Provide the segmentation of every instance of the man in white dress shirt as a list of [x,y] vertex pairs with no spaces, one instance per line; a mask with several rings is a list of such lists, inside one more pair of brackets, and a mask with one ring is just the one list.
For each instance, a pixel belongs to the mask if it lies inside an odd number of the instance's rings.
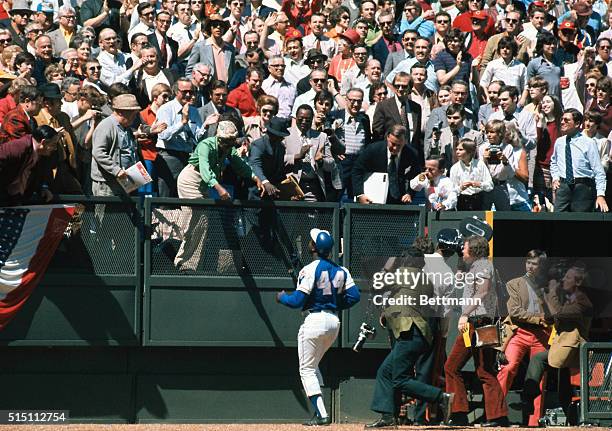
[[277,116],[284,118],[290,118],[296,94],[296,88],[284,79],[285,66],[284,59],[280,56],[275,56],[270,59],[268,64],[269,76],[262,82],[262,88],[266,94],[276,97],[279,103],[279,110]]
[[127,85],[132,77],[134,72],[140,68],[142,64],[142,60],[138,59],[134,61],[132,66],[128,69],[126,66],[126,55],[117,48],[120,42],[116,32],[110,28],[104,28],[99,35],[99,42],[101,50],[97,58],[99,63],[102,68],[101,72],[100,79],[105,85],[109,86],[116,82],[120,82]]
[[425,161],[425,168],[424,172],[414,177],[410,182],[410,188],[415,191],[424,190],[427,204],[427,208],[436,211],[452,210],[456,208],[457,198],[457,194],[454,186],[451,180],[443,174],[446,168],[445,159],[439,156],[434,156]]
[[146,35],[152,34],[154,31],[154,24],[155,10],[153,6],[149,3],[140,3],[137,7],[139,17],[139,21],[137,25],[130,29],[128,33],[128,40],[131,40],[132,35],[136,33],[142,33]]

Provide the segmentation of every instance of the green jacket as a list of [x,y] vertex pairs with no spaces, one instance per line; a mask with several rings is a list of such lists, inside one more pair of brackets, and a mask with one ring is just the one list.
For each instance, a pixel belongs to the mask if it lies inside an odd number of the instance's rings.
[[[428,316],[432,316],[433,309],[426,305],[420,305],[420,295],[426,295],[432,299],[434,295],[433,286],[430,282],[422,283],[423,278],[415,285],[397,285],[389,286],[391,293],[388,299],[390,298],[407,300],[407,298],[413,298],[413,304],[404,303],[397,305],[387,305],[383,311],[383,315],[386,320],[386,327],[392,331],[395,338],[399,338],[401,332],[409,331],[414,323],[430,345],[433,339],[433,335],[427,320]],[[400,271],[412,272],[419,273],[421,269],[410,267],[400,267]]]
[[218,183],[218,179],[224,167],[224,162],[225,158],[229,158],[232,167],[238,176],[249,178],[253,175],[251,168],[245,159],[239,156],[236,148],[232,147],[228,153],[220,155],[217,143],[217,137],[209,137],[199,142],[195,149],[190,156],[188,163],[197,168],[200,173],[203,183],[208,187],[213,187]]

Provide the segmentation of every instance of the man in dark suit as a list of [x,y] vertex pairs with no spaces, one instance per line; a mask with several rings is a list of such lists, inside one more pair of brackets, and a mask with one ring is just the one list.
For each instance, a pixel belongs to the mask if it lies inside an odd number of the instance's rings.
[[232,117],[239,132],[239,136],[244,136],[244,123],[240,112],[235,108],[231,107],[226,104],[228,93],[227,85],[222,81],[215,80],[210,85],[210,102],[198,109],[199,114],[202,119],[205,129],[203,138],[216,136],[217,125],[221,116]]
[[411,202],[412,198],[408,184],[411,179],[422,171],[423,164],[418,157],[416,150],[406,144],[407,129],[403,125],[397,124],[390,127],[385,136],[386,140],[370,144],[362,150],[353,167],[353,184],[355,195],[360,203],[367,204],[372,203],[371,199],[364,193],[364,182],[368,173],[378,172],[389,173],[389,184],[387,204],[407,204]]
[[[252,0],[246,4],[242,14],[243,17],[259,17],[265,20],[272,13],[276,12],[276,10],[270,7],[262,5],[262,0]],[[227,10],[229,15],[229,7]]]
[[[287,129],[289,125],[287,120],[277,117],[273,117],[268,124],[266,134],[252,143],[249,161],[255,175],[261,180],[264,190],[264,196],[269,199],[273,199],[279,197],[279,191],[275,184],[279,184],[286,178],[286,174],[290,172],[293,166],[288,167],[286,161],[295,159],[293,155],[287,155],[283,140],[289,135]],[[249,198],[258,201],[261,197],[258,189],[253,188],[250,192]]]
[[416,103],[408,98],[412,90],[412,78],[408,73],[400,72],[394,78],[393,85],[396,90],[396,95],[377,104],[372,125],[373,136],[375,140],[381,140],[392,126],[398,124],[404,125],[407,130],[406,143],[416,150],[421,160],[421,164],[424,163],[423,150],[423,142],[421,130],[421,116],[422,108]]
[[174,71],[168,68],[160,69],[160,65],[157,52],[154,47],[150,46],[141,49],[142,68],[138,69],[132,78],[130,84],[130,88],[135,89],[135,94],[139,104],[143,109],[151,103],[149,92],[155,84],[160,83],[167,84],[171,89],[176,81],[176,76]]
[[0,206],[11,204],[20,204],[27,190],[40,191],[43,198],[49,200],[52,196],[47,188],[41,188],[43,184],[28,184],[33,170],[37,169],[37,160],[44,156],[48,156],[56,151],[59,135],[52,127],[43,126],[34,130],[33,135],[28,134],[0,145],[0,180]]
[[[150,45],[154,47],[157,51],[161,69],[164,69],[168,67],[176,68],[178,64],[178,43],[174,40],[170,38],[166,34],[171,24],[172,17],[168,11],[160,11],[157,15],[155,22],[156,22],[156,31],[147,36]],[[182,74],[182,71],[176,70],[177,73]]]
[[[423,382],[415,375],[414,368],[424,356],[428,355],[433,347],[433,334],[427,319],[432,316],[434,310],[420,304],[422,294],[430,299],[434,297],[433,285],[424,277],[415,283],[407,285],[396,279],[385,287],[390,299],[412,299],[406,305],[396,305],[392,301],[383,302],[384,311],[381,316],[381,321],[389,331],[389,335],[392,339],[392,349],[378,369],[371,409],[381,414],[381,419],[365,426],[368,428],[381,428],[395,425],[396,408],[395,399],[396,393],[401,392],[420,400],[438,404],[442,413],[443,423],[448,421],[454,394],[444,392],[439,388]],[[424,263],[423,252],[412,246],[396,259],[399,264],[385,271],[407,274],[422,274]]]

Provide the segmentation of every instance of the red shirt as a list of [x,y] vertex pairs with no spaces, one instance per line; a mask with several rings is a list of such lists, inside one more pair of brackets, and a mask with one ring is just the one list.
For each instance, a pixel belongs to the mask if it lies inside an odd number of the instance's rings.
[[555,121],[547,123],[546,129],[537,127],[537,148],[536,161],[542,168],[549,169],[551,159],[554,149],[554,144],[559,136],[559,130]]
[[281,8],[281,11],[286,14],[292,27],[300,29],[301,27],[303,30],[303,34],[307,35],[311,32],[309,26],[310,18],[314,12],[318,12],[322,9],[323,0],[312,0],[309,8],[304,12],[300,11],[295,5],[294,0],[283,0]]
[[[452,27],[459,29],[463,32],[468,33],[472,32],[473,28],[471,23],[472,15],[472,11],[468,11],[458,15],[452,23]],[[489,37],[496,34],[495,21],[488,13],[488,20],[484,32],[485,36]]]
[[479,39],[476,34],[472,31],[471,36],[470,44],[468,50],[468,51],[473,58],[476,58],[484,53],[487,43],[489,38],[483,34],[483,39]]
[[[154,161],[157,156],[157,151],[156,146],[157,138],[153,139],[148,139],[139,143],[140,144],[142,156],[144,160],[149,160]],[[151,104],[144,109],[140,114],[143,123],[144,123],[150,126],[153,124],[156,119],[156,115],[151,109]]]
[[261,91],[254,97],[249,88],[247,83],[245,82],[230,92],[227,99],[227,105],[238,109],[241,113],[243,117],[252,117],[257,115],[256,101],[256,97],[264,93]]

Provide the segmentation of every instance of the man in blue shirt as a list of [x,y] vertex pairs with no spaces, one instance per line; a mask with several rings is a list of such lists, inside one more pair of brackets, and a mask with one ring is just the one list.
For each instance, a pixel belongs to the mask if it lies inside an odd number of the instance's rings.
[[556,191],[555,212],[592,212],[595,208],[608,213],[608,206],[605,200],[606,176],[601,163],[596,142],[592,139],[581,133],[580,127],[583,120],[582,114],[574,108],[569,108],[564,111],[561,121],[561,131],[564,135],[556,140],[552,156],[550,169],[553,182],[552,187]]
[[339,332],[340,322],[336,313],[343,309],[349,308],[360,301],[360,292],[347,269],[338,265],[329,259],[334,243],[330,233],[324,230],[311,229],[309,249],[318,258],[300,271],[296,292],[288,294],[283,291],[277,294],[277,302],[292,308],[301,308],[307,314],[298,334],[299,369],[303,387],[315,410],[315,416],[303,425],[310,426],[330,425],[331,418],[326,410],[321,393],[322,378],[318,365],[323,356],[335,341]]

